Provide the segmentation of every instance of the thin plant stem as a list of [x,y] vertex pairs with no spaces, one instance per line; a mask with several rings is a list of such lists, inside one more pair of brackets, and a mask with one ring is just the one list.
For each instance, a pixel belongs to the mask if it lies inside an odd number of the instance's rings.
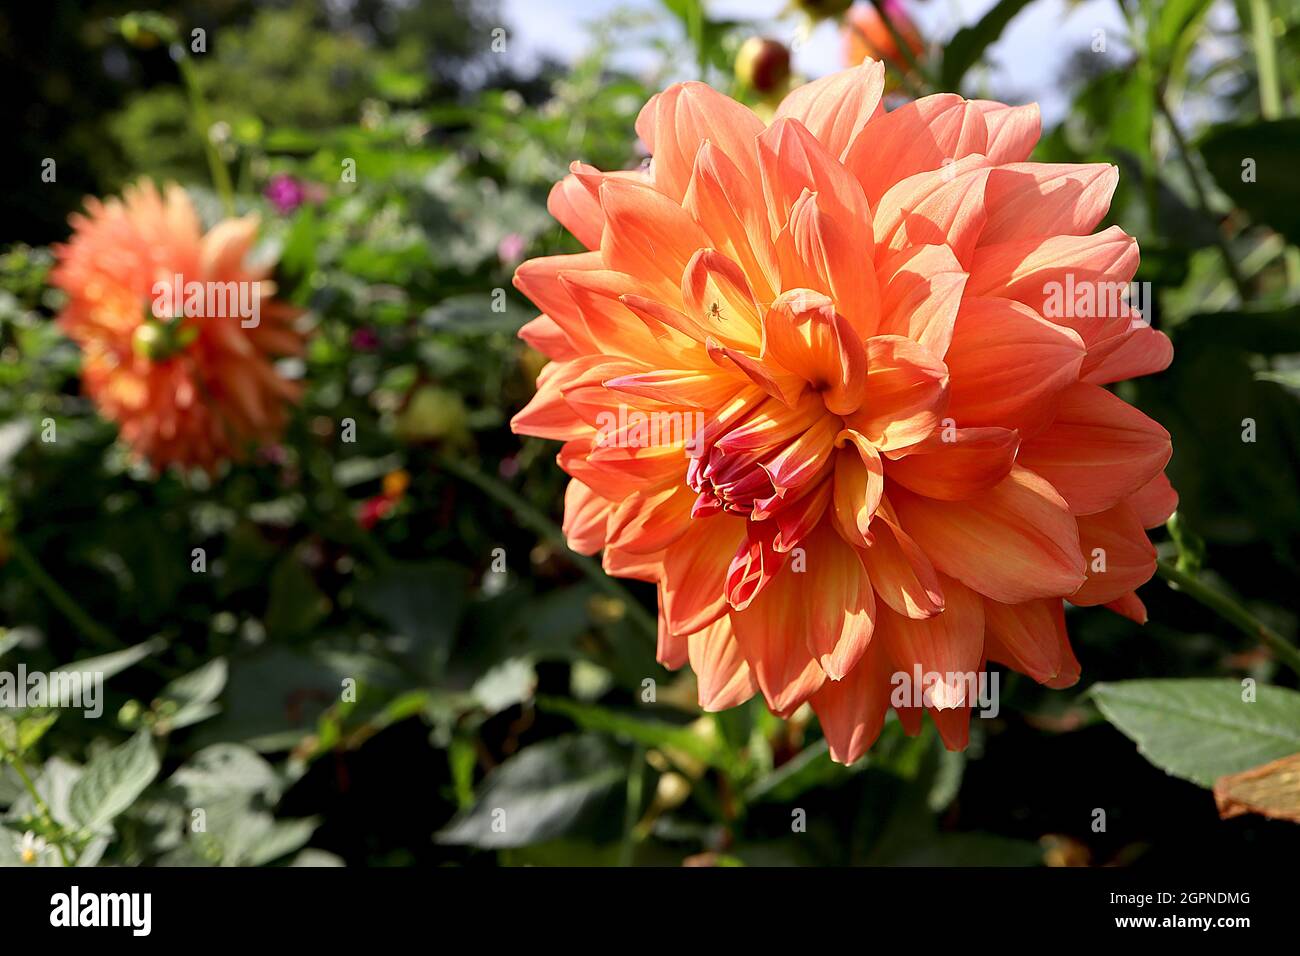
[[[36,789],[34,783],[27,771],[21,755],[16,752],[12,754],[12,766],[29,794],[32,798],[37,811],[46,825],[50,827],[54,826],[55,822],[48,805]],[[72,864],[65,848],[61,842],[55,842],[64,866],[69,868]]]
[[439,465],[449,473],[472,485],[511,510],[521,523],[566,552],[568,556],[589,579],[605,593],[621,602],[634,626],[655,642],[658,638],[658,624],[630,592],[606,573],[599,563],[570,549],[562,530],[550,519],[502,482],[464,463],[444,456],[439,459]]
[[107,649],[118,649],[122,645],[111,632],[92,618],[45,569],[19,538],[13,538],[10,543],[13,555],[17,562],[55,608],[77,628],[85,637]]
[[[1209,219],[1214,219],[1215,215],[1211,207],[1207,191],[1202,181],[1200,173],[1192,159],[1190,148],[1169,107],[1162,87],[1155,94],[1157,106],[1167,122],[1179,153],[1180,160],[1186,170],[1201,210]],[[1216,227],[1214,231],[1216,245],[1223,260],[1226,269],[1243,303],[1247,301],[1248,295],[1246,283],[1226,241],[1220,230]]]
[[637,744],[633,750],[629,767],[629,774],[626,789],[626,798],[623,829],[624,835],[619,854],[619,865],[624,867],[632,865],[638,838],[636,823],[643,792],[645,751],[643,746]]
[[1300,675],[1300,649],[1292,644],[1235,600],[1207,585],[1194,575],[1180,570],[1172,563],[1162,560],[1158,564],[1158,573],[1176,589],[1186,594],[1213,611],[1248,636],[1264,644],[1284,663]]
[[233,185],[227,168],[211,138],[211,121],[206,102],[193,65],[183,47],[176,43],[173,48],[178,69],[189,99],[192,123],[204,147],[213,183],[227,216],[233,216],[235,212]]

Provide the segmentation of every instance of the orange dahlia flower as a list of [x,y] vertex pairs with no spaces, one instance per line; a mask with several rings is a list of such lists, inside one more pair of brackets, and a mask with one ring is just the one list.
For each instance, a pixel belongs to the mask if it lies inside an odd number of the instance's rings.
[[67,244],[55,247],[57,263],[50,280],[69,297],[57,321],[83,351],[82,384],[105,418],[117,423],[126,445],[156,468],[175,465],[213,471],[220,460],[241,458],[249,446],[278,437],[287,419],[286,404],[297,399],[300,388],[277,373],[273,358],[301,354],[304,337],[292,325],[299,311],[274,299],[269,264],[251,265],[246,261],[258,228],[255,216],[225,220],[204,234],[190,198],[179,186],[169,185],[161,194],[151,182],[126,188],[121,199],[86,200],[87,214],[69,217],[74,232]]
[[[1107,210],[1118,172],[1112,166],[1039,164],[1026,161],[1041,131],[1038,110],[939,94],[882,112],[883,67],[872,61],[795,90],[767,126],[745,107],[699,83],[677,84],[647,103],[635,126],[654,156],[646,174],[604,173],[578,163],[550,194],[549,210],[591,251],[534,259],[519,266],[514,283],[544,311],[520,335],[552,360],[539,375],[537,395],[511,423],[517,432],[563,441],[558,463],[570,475],[563,527],[574,550],[602,556],[607,572],[658,584],[660,662],[694,668],[703,709],[734,707],[757,692],[782,717],[811,701],[837,761],[853,762],[874,742],[891,705],[912,733],[928,709],[949,748],[966,744],[972,698],[965,678],[997,660],[1055,688],[1070,685],[1080,672],[1065,631],[1063,599],[1145,617],[1134,590],[1153,575],[1156,554],[1143,529],[1164,522],[1177,500],[1162,471],[1171,451],[1166,431],[1103,386],[1166,367],[1170,341],[1127,308],[1073,308],[1094,292],[1130,282],[1138,262],[1137,242],[1115,227],[1091,234]],[[934,677],[921,701],[891,699],[899,679],[918,670]],[[1075,291],[1061,309],[1059,283]]]
[[[911,71],[911,64],[876,7],[870,3],[859,3],[852,6],[846,14],[841,32],[846,66],[856,66],[869,59],[880,59],[905,75]],[[907,13],[904,4],[898,0],[884,0],[883,6],[893,26],[915,60],[919,60],[926,48],[920,32]]]

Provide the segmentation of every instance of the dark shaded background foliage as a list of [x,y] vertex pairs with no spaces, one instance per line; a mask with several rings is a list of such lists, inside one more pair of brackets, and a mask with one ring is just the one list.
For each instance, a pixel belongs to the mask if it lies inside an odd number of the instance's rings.
[[[641,37],[636,16],[607,24],[584,61],[519,77],[491,49],[492,5],[461,0],[400,6],[372,0],[347,7],[233,2],[158,4],[182,29],[205,28],[209,51],[194,60],[243,209],[261,210],[282,288],[315,317],[304,403],[280,446],[211,480],[134,468],[77,388],[77,352],[50,323],[59,301],[43,284],[50,253],[84,194],[109,194],[140,175],[185,182],[211,219],[220,211],[167,44],[128,44],[110,21],[131,4],[62,2],[0,11],[0,41],[11,131],[0,262],[0,640],[0,654],[37,668],[114,653],[104,721],[63,713],[24,754],[51,812],[44,818],[9,767],[0,768],[0,863],[27,829],[62,840],[86,862],[419,864],[680,862],[1029,864],[1242,861],[1300,851],[1300,830],[1251,816],[1219,822],[1210,793],[1148,764],[1085,696],[1092,683],[1150,677],[1252,677],[1293,687],[1295,678],[1201,607],[1156,581],[1142,590],[1152,621],[1142,629],[1099,608],[1069,612],[1084,682],[1060,693],[1004,672],[1001,716],[976,724],[967,754],[945,754],[929,730],[913,742],[891,724],[872,756],[849,770],[829,764],[814,721],[776,722],[758,702],[713,718],[697,714],[690,680],[661,670],[644,626],[654,593],[643,585],[612,586],[554,539],[563,486],[550,445],[511,436],[505,422],[529,397],[539,362],[513,336],[535,310],[512,291],[500,242],[517,235],[532,256],[578,248],[544,213],[545,191],[575,157],[607,169],[637,164],[631,121],[661,78],[621,75],[607,66],[611,46]],[[1158,293],[1156,320],[1176,341],[1171,370],[1120,391],[1171,430],[1187,540],[1203,539],[1213,581],[1294,640],[1300,442],[1294,158],[1300,154],[1296,120],[1261,122],[1255,57],[1243,41],[1248,5],[1174,2],[1149,16],[1132,3],[1130,53],[1072,57],[1070,116],[1043,138],[1039,160],[1117,162],[1124,173],[1111,217],[1142,241],[1142,273]],[[54,793],[134,733],[151,738],[161,766],[140,769],[142,793],[106,832],[89,834]],[[281,217],[259,195],[276,172],[321,184],[321,199]],[[1300,12],[1275,3],[1285,110],[1293,110]],[[712,24],[697,35],[700,64],[714,82],[747,27]],[[357,516],[397,470],[411,478],[393,513],[366,530]],[[1240,156],[1259,155],[1259,183],[1240,189]],[[490,828],[493,806],[521,822],[505,838]],[[57,183],[39,183],[42,158],[57,158]],[[356,186],[338,183],[342,159],[356,159]],[[209,809],[207,833],[188,828],[194,806]],[[37,440],[43,418],[57,421],[57,443]],[[791,833],[792,808],[806,810],[808,833]],[[206,549],[207,572],[191,572],[192,548]],[[357,443],[341,443],[340,422],[355,419]],[[1258,442],[1241,442],[1244,418],[1258,421]],[[691,3],[669,2],[669,11],[691,25]],[[345,679],[359,685],[355,704],[338,700]],[[664,69],[691,69],[663,45]],[[491,310],[493,289],[506,289],[506,312]],[[658,703],[643,701],[644,679],[657,681]],[[1106,832],[1091,829],[1096,807],[1107,809]],[[90,619],[58,603],[60,588]],[[1228,54],[1202,52],[1210,34]],[[1192,143],[1180,149],[1170,119]]]

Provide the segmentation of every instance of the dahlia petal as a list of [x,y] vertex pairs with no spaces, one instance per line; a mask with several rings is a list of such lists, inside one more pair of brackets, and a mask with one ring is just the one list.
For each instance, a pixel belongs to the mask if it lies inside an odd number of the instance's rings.
[[1090,515],[1108,509],[1139,490],[1163,470],[1172,452],[1168,431],[1109,391],[1098,386],[1079,383],[1060,392],[1057,416],[1048,428],[1022,446],[1018,461],[1052,483],[1076,515]]
[[[857,338],[864,339],[875,333],[879,312],[879,293],[874,269],[864,267],[864,249],[870,249],[873,242],[869,222],[842,223],[822,207],[818,194],[805,192],[792,208],[789,226],[778,239],[778,253],[781,260],[782,281],[786,288],[805,287],[826,293],[833,299],[839,312],[847,319]],[[783,244],[788,245],[789,253],[781,255]]]
[[921,245],[892,253],[881,265],[881,319],[877,333],[896,335],[911,339],[926,347],[935,356],[942,359],[947,351],[968,276],[949,248],[943,245]]
[[1027,161],[1041,135],[1041,115],[1038,105],[1034,103],[1014,107],[988,100],[975,100],[971,103],[981,111],[987,128],[987,145],[984,152],[994,165]]
[[1115,226],[1094,235],[1053,235],[980,246],[972,258],[967,293],[972,296],[994,296],[1018,300],[1048,319],[1076,330],[1087,346],[1093,344],[1110,320],[1129,312],[1122,300],[1137,269],[1139,255],[1136,241]]
[[669,547],[684,535],[691,525],[691,511],[696,495],[687,485],[681,484],[659,489],[637,492],[616,505],[608,519],[607,544],[631,554],[646,554],[660,551]]
[[[810,491],[807,485],[794,495],[783,498],[779,495],[774,496],[773,507],[770,517],[779,530],[772,543],[774,551],[787,554],[817,528],[832,498],[832,483],[828,481],[815,482]],[[761,508],[757,505],[750,520],[756,520]]]
[[1115,601],[1149,581],[1156,571],[1157,551],[1149,540],[1135,510],[1125,501],[1106,511],[1078,518],[1079,538],[1083,555],[1087,563],[1087,578],[1081,587],[1069,595],[1068,600],[1077,606],[1091,606]]
[[717,365],[725,367],[729,364],[737,369],[766,393],[789,407],[794,407],[805,385],[802,379],[770,364],[765,363],[737,349],[729,348],[710,338],[706,342],[707,353]]
[[576,347],[582,351],[592,351],[585,327],[577,317],[576,305],[559,281],[559,273],[600,269],[605,265],[599,253],[589,252],[580,254],[543,257],[528,260],[518,266],[513,277],[513,285],[562,328]]
[[[857,665],[872,636],[876,611],[872,586],[854,548],[847,544],[828,523],[824,522],[807,540],[807,582],[798,586],[806,594],[817,594],[818,600],[802,600],[803,627],[794,633],[802,633],[809,649],[830,681],[840,681]],[[782,573],[787,577],[796,576],[791,566]]]
[[747,521],[745,528],[745,537],[739,544],[727,570],[725,580],[725,599],[734,611],[745,611],[775,577],[786,561],[786,553],[776,549],[779,530],[772,521]]
[[826,676],[804,639],[808,601],[804,600],[805,577],[788,569],[774,576],[745,610],[733,611],[730,616],[734,633],[770,710],[780,716],[787,716],[805,702],[825,682]]
[[984,655],[984,607],[979,596],[956,580],[940,576],[947,604],[941,614],[921,620],[899,615],[890,610],[881,610],[878,628],[891,662],[897,672],[913,675],[917,665],[924,676],[934,675],[934,681],[926,688],[927,705],[939,710],[969,706],[972,702],[970,678],[980,671]]
[[628,181],[610,178],[605,180],[600,187],[601,203],[606,216],[606,226],[602,235],[600,255],[609,269],[634,275],[651,285],[671,305],[679,305],[682,274],[694,251],[708,245],[707,237],[677,202],[651,188]]
[[591,426],[582,420],[564,398],[563,388],[592,364],[590,355],[569,362],[548,364],[538,377],[537,390],[526,406],[511,419],[510,426],[513,433],[555,440],[566,441],[591,433]]
[[[607,546],[602,556],[602,567],[608,575],[615,577],[628,578],[657,584],[662,576],[664,553],[660,552],[643,555],[635,555]],[[660,603],[662,609],[662,599]]]
[[833,417],[824,415],[812,426],[787,445],[775,456],[762,464],[778,494],[799,488],[814,480],[831,466],[835,437],[839,430],[839,422]]
[[988,209],[985,198],[990,172],[989,168],[973,168],[963,173],[947,167],[941,172],[928,175],[941,179],[943,183],[911,206],[901,209],[898,227],[890,235],[887,241],[888,248],[897,251],[917,245],[946,244],[963,267],[971,261],[988,217]]
[[1144,528],[1149,529],[1163,525],[1177,508],[1179,496],[1162,470],[1154,476],[1128,499],[1128,503],[1133,508]]
[[689,634],[708,626],[726,613],[726,600],[724,590],[729,558],[745,540],[747,521],[726,515],[719,515],[692,522],[689,530],[665,552],[661,585],[661,602],[674,633]]
[[1122,332],[1092,346],[1081,370],[1081,380],[1101,385],[1155,373],[1168,368],[1173,356],[1173,348],[1168,336],[1138,318],[1123,324]]
[[917,619],[932,617],[943,609],[945,601],[938,575],[929,559],[911,537],[903,531],[891,504],[886,496],[880,503],[876,512],[880,519],[872,529],[872,541],[862,553],[862,559],[877,595],[899,615]]
[[547,211],[589,250],[598,249],[605,220],[603,211],[598,200],[576,175],[572,173],[559,181],[552,187],[547,200]]
[[688,187],[697,152],[706,139],[727,156],[748,182],[758,182],[758,171],[753,142],[765,128],[763,122],[747,107],[716,91],[704,83],[691,81],[677,84],[652,98],[642,110],[635,127],[653,156],[652,175],[656,189],[675,203],[681,201]]
[[1085,580],[1084,556],[1080,549],[1080,532],[1065,503],[1048,482],[1027,469],[1014,465],[1008,477],[982,496],[968,501],[946,502],[914,495],[901,490],[889,492],[902,526],[922,548],[938,570],[961,581],[984,596],[1009,604],[1073,593]]
[[861,406],[869,381],[868,353],[859,336],[825,295],[805,289],[795,289],[782,294],[764,317],[762,359],[770,359],[786,370],[803,379],[822,396],[826,409],[837,415],[847,415]]
[[883,452],[908,446],[924,440],[936,426],[947,407],[949,382],[948,367],[922,345],[895,335],[878,335],[867,341],[868,371],[861,410],[845,419],[846,424],[862,434]]
[[1020,433],[1005,428],[985,427],[983,428],[943,429],[918,444],[902,450],[897,457],[891,457],[887,467],[888,476],[910,490],[926,497],[952,501],[972,498],[992,488],[1006,477],[1016,459]]
[[844,540],[857,547],[866,547],[871,539],[870,524],[883,496],[885,483],[883,465],[879,452],[861,434],[846,428],[836,436],[836,444],[841,449],[836,453],[833,481],[833,513],[836,526]]
[[255,240],[259,224],[258,216],[252,214],[243,217],[226,219],[216,224],[202,237],[199,268],[206,279],[214,281],[225,281],[233,279],[247,279],[248,275],[242,266]]
[[661,599],[658,617],[658,628],[656,652],[656,660],[668,669],[677,670],[689,659],[689,640],[687,635],[674,632],[670,629]]
[[[950,208],[976,184],[981,192],[990,165],[987,157],[974,153],[953,162],[946,162],[941,167],[912,174],[891,186],[874,207],[873,227],[876,240],[876,258],[882,260],[903,246],[891,246],[896,235],[913,216],[913,211],[926,204],[933,213],[932,220],[916,223],[913,244],[920,244],[927,225],[933,228],[933,222],[942,219],[948,223],[956,220]],[[930,199],[943,190],[947,195],[937,202]],[[980,180],[972,184],[972,174],[979,174]],[[954,191],[953,186],[959,179],[962,183]],[[944,239],[930,240],[941,244]],[[982,228],[983,218],[977,224]]]
[[1017,163],[999,166],[990,173],[986,190],[989,214],[980,243],[984,245],[1051,235],[1084,235],[1091,232],[1106,214],[1118,179],[1118,168],[1107,164],[1058,164]]
[[1113,601],[1107,603],[1103,606],[1131,620],[1140,625],[1146,625],[1148,618],[1147,610],[1144,604],[1135,592],[1130,592]]
[[758,304],[745,274],[738,265],[716,250],[703,248],[693,253],[681,276],[680,284],[682,299],[687,314],[696,320],[702,328],[725,344],[748,351],[756,351],[760,343],[760,317]]
[[688,636],[688,654],[691,667],[697,677],[699,706],[706,712],[716,712],[737,706],[750,699],[757,690],[757,684],[732,630],[730,619],[724,616],[708,627]]
[[1058,597],[1013,604],[1005,604],[985,598],[984,602],[987,657],[1032,677],[1041,684],[1060,677],[1063,664],[1062,646],[1066,643],[1066,628],[1062,601]]
[[578,480],[570,480],[566,488],[562,529],[569,547],[577,553],[588,556],[593,555],[606,545],[606,529],[614,504],[601,498]]
[[728,402],[742,387],[736,378],[716,368],[695,369],[660,369],[615,377],[602,382],[605,387],[622,393],[645,397],[668,403],[706,409],[716,408]]
[[[844,227],[869,227],[872,221],[871,209],[859,183],[841,163],[797,120],[787,117],[776,120],[757,139],[763,188],[773,232],[778,232],[789,220],[791,210],[805,190],[818,194],[821,207]],[[869,246],[859,253],[870,259],[873,250]],[[861,233],[870,237],[871,228],[864,228]]]
[[939,168],[945,160],[956,161],[968,155],[985,153],[987,141],[987,129],[980,108],[954,94],[942,93],[920,98],[873,120],[865,134],[857,137],[844,162],[861,183],[869,202],[874,205],[891,185],[914,174]]
[[561,361],[575,358],[582,353],[576,348],[568,336],[555,320],[544,314],[540,314],[535,318],[524,324],[518,332],[519,337],[531,347],[551,359]]
[[757,180],[746,180],[733,162],[711,143],[707,142],[698,151],[690,184],[683,200],[683,208],[707,233],[714,247],[740,266],[763,301],[770,301],[780,289],[780,279],[775,250],[772,242],[767,208]]
[[833,760],[844,765],[852,764],[865,755],[878,738],[888,711],[889,697],[889,666],[885,651],[874,643],[868,645],[857,665],[838,682],[825,681],[809,700],[817,714]]
[[1083,344],[1076,333],[1045,320],[1021,303],[999,298],[964,298],[945,360],[952,378],[947,415],[960,427],[995,426],[1018,429],[1024,434],[1035,432],[1049,422],[1054,408],[1052,401],[1061,390],[1076,381],[1084,356]]
[[802,85],[786,96],[776,110],[775,118],[789,117],[798,121],[811,132],[832,156],[843,162],[852,146],[870,121],[883,115],[884,63],[867,59],[854,69],[844,70]]

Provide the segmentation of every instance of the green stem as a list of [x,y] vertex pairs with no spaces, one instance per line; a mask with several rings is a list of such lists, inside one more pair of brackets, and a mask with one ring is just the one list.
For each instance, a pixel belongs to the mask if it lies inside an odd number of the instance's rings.
[[21,540],[15,537],[11,541],[12,554],[24,571],[45,595],[53,606],[63,614],[85,637],[107,649],[118,649],[122,645],[111,632],[96,621],[49,575]]
[[1268,121],[1281,118],[1283,108],[1276,53],[1271,32],[1271,16],[1268,0],[1250,0],[1249,4],[1253,45],[1257,64],[1261,112],[1262,117]]
[[623,830],[624,834],[619,856],[619,866],[627,867],[633,864],[638,837],[636,833],[636,823],[642,798],[645,752],[643,746],[637,745],[633,748],[626,791],[626,798]]
[[211,138],[211,121],[204,96],[188,54],[178,43],[172,48],[178,51],[177,64],[190,104],[192,122],[204,148],[213,182],[222,202],[226,215],[233,216],[235,212],[233,185],[227,168]]
[[441,468],[472,485],[511,510],[521,523],[569,554],[570,558],[589,579],[604,592],[622,603],[631,622],[654,642],[658,640],[658,624],[630,592],[606,573],[599,563],[570,549],[562,530],[551,520],[502,482],[464,463],[444,456],[437,459]]
[[[28,793],[32,798],[37,811],[47,828],[53,828],[55,823],[48,805],[36,789],[20,755],[16,751],[12,756],[12,765]],[[68,868],[72,865],[65,848],[61,842],[55,842],[64,866]]]
[[[1188,175],[1202,213],[1212,221],[1216,218],[1210,203],[1208,193],[1191,156],[1191,150],[1169,108],[1163,88],[1156,90],[1156,102],[1170,129],[1182,163]],[[1221,230],[1214,228],[1215,242],[1226,269],[1243,303],[1249,298],[1245,281]]]
[[1168,581],[1176,590],[1180,590],[1215,612],[1248,636],[1268,646],[1279,659],[1300,675],[1300,650],[1255,616],[1238,602],[1201,582],[1195,575],[1180,570],[1171,563],[1161,560],[1158,564],[1158,573]]

